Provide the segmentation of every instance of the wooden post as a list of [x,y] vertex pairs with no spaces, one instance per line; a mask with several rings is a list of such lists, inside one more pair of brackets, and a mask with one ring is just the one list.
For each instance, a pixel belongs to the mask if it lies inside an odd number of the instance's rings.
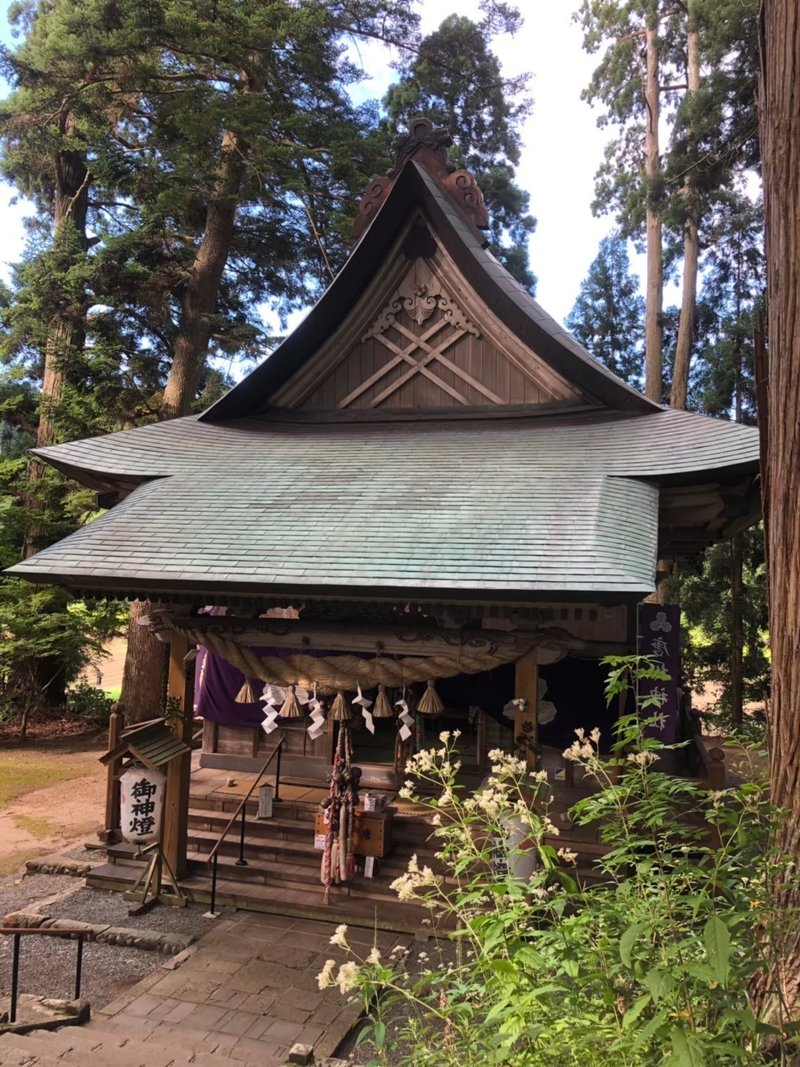
[[[192,755],[190,750],[185,756],[172,760],[167,767],[166,793],[162,832],[163,853],[176,878],[182,878],[187,872],[187,846],[189,791]],[[176,735],[187,744],[191,746],[193,721],[193,663],[188,672],[184,660],[189,650],[188,639],[173,632],[170,644],[167,696],[176,700],[181,714],[172,724]]]
[[[97,835],[104,844],[113,844],[119,839],[120,811],[118,774],[119,776],[121,760],[114,760],[107,765],[107,775],[104,829]],[[113,703],[109,721],[108,748],[109,752],[119,743],[124,725],[124,718],[121,703]]]
[[529,767],[536,769],[538,760],[538,651],[534,648],[515,663],[515,699],[525,699],[525,709],[515,711],[514,727],[514,748],[527,759]]

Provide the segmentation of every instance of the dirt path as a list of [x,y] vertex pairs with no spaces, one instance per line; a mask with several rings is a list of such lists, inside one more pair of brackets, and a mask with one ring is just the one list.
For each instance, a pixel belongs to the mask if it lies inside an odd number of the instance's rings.
[[105,790],[105,770],[97,760],[103,751],[95,739],[70,738],[67,742],[49,743],[34,747],[6,747],[0,754],[0,876],[13,873],[30,859],[53,852],[93,834],[102,822]]

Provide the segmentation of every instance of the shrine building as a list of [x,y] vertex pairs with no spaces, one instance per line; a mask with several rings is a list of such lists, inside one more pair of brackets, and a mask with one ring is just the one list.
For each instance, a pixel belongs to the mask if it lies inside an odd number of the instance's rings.
[[[490,747],[562,748],[578,726],[601,725],[607,738],[614,710],[606,710],[600,656],[636,650],[638,604],[656,588],[659,562],[689,555],[752,524],[759,517],[758,436],[756,429],[655,404],[600,364],[518,284],[485,246],[486,210],[474,177],[447,166],[448,135],[419,118],[399,144],[395,168],[369,185],[358,210],[353,253],[302,324],[264,362],[203,413],[37,450],[36,456],[113,503],[100,518],[10,569],[11,574],[85,595],[151,600],[151,639],[170,643],[170,694],[183,705],[182,737],[189,739],[193,708],[205,719],[198,772],[251,776],[282,737],[281,781],[300,789],[325,788],[335,744],[333,706],[341,695],[352,711],[354,760],[363,768],[362,788],[395,789],[410,751],[441,729],[459,726],[465,773],[480,781]],[[188,873],[189,755],[177,757],[166,805],[165,848],[179,878]],[[314,723],[291,695],[303,690],[322,704]],[[281,694],[265,728],[264,686]],[[371,705],[351,705],[360,692]],[[199,647],[199,666],[186,656]]]

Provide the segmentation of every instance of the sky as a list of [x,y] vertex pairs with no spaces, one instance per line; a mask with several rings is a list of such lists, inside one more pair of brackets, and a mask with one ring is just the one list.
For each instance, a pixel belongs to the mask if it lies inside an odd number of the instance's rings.
[[[534,110],[522,129],[523,153],[515,180],[531,194],[531,211],[539,222],[530,242],[531,266],[538,279],[537,301],[560,321],[569,313],[602,237],[613,229],[612,217],[593,218],[591,211],[594,174],[600,162],[607,133],[597,128],[597,115],[579,96],[588,83],[597,58],[582,51],[580,28],[571,21],[579,0],[529,0],[521,6],[525,13],[525,26],[515,37],[498,38],[494,46],[507,76],[530,71]],[[13,190],[0,184],[0,273],[8,278],[8,265],[19,259],[24,245],[24,205],[13,203]],[[453,0],[423,0],[419,6],[424,34],[436,29],[444,18],[454,12],[478,18],[478,0],[460,0],[456,9]],[[380,98],[393,77],[385,51],[377,48],[360,52],[370,75],[365,95]],[[2,26],[0,39],[10,44],[9,28]]]

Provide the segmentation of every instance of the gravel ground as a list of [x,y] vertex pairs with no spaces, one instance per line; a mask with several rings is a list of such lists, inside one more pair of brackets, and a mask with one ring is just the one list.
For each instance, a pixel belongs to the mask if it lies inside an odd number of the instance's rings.
[[[202,906],[196,905],[181,909],[161,905],[140,916],[128,916],[126,903],[119,894],[85,888],[81,880],[65,876],[35,874],[24,877],[16,876],[0,880],[0,916],[26,907],[31,908],[41,901],[58,894],[65,894],[64,898],[40,908],[43,913],[56,917],[137,928],[200,935],[208,929],[210,921],[202,918]],[[163,954],[118,946],[90,943],[85,945],[82,992],[96,1008],[103,1006],[161,965],[165,959]],[[76,944],[58,939],[34,937],[23,939],[20,966],[20,991],[38,995],[58,997],[71,996],[74,988]],[[12,939],[0,936],[0,995],[8,994],[10,985]]]
[[157,905],[139,916],[129,916],[127,903],[119,893],[82,887],[81,880],[77,880],[76,892],[67,898],[43,909],[49,916],[138,929],[156,930],[160,932],[172,932],[199,937],[213,927],[213,920],[203,918],[203,913],[208,910],[206,905],[190,904],[183,908],[178,908],[167,905]]

